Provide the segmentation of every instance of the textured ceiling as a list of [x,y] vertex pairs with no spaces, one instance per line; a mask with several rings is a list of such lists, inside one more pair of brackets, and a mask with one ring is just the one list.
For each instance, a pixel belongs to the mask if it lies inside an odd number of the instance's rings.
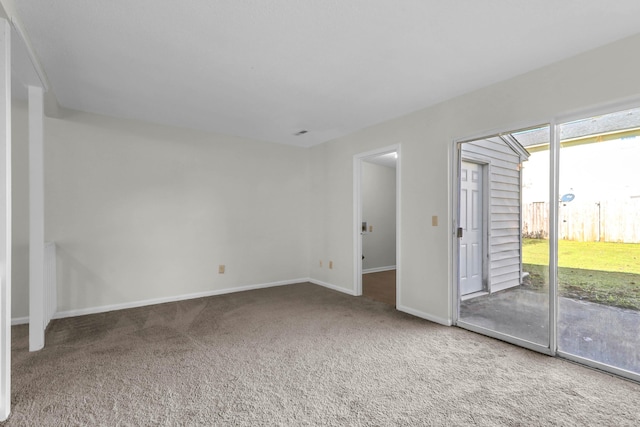
[[[287,0],[191,0],[183,2],[164,0],[20,0],[16,5],[26,31],[45,70],[60,104],[64,107],[301,146],[311,146],[531,70],[638,32],[639,0],[547,0],[525,1],[501,0],[335,0],[313,1]],[[293,136],[302,129],[309,131],[303,135]]]

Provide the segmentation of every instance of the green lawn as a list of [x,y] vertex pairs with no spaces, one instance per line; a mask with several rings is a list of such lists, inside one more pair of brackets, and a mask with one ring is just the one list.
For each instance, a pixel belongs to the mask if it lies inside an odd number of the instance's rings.
[[[640,244],[611,243],[607,242],[581,242],[565,240],[558,241],[559,267],[566,267],[593,270],[631,273],[640,274]],[[548,264],[548,240],[536,239],[523,239],[523,263],[543,265]]]
[[[558,278],[560,295],[567,297],[638,310],[640,310],[640,244],[607,243],[601,242],[581,242],[561,240],[558,245],[559,259]],[[548,289],[548,240],[524,239],[523,250],[524,271],[530,273],[530,277],[523,285],[542,291]]]

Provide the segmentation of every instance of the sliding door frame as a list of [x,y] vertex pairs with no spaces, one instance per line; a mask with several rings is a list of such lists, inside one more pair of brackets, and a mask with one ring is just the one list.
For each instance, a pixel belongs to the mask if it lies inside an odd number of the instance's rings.
[[557,324],[558,314],[558,283],[557,279],[558,275],[558,224],[559,204],[556,202],[560,199],[559,192],[559,163],[560,139],[559,128],[555,119],[552,119],[549,124],[550,128],[550,143],[549,150],[550,152],[549,165],[549,245],[549,335],[550,355],[557,355],[558,329]]
[[[562,358],[635,381],[640,383],[640,374],[558,350],[558,260],[559,204],[554,202],[559,200],[560,145],[560,125],[568,122],[640,107],[640,96],[633,96],[616,101],[553,116],[546,124],[509,126],[497,130],[484,132],[474,136],[456,139],[451,146],[451,171],[450,180],[452,184],[451,199],[452,224],[451,235],[451,270],[452,278],[451,301],[453,324],[462,328],[545,354]],[[461,147],[463,143],[547,125],[550,127],[549,190],[549,338],[549,346],[547,347],[513,336],[467,323],[460,319],[460,306],[459,283],[460,278],[459,259],[459,242],[457,235],[459,213],[460,183],[460,169],[462,158]]]
[[[549,264],[550,275],[549,294],[549,340],[547,346],[536,343],[514,336],[468,323],[460,319],[460,267],[459,263],[460,255],[460,248],[457,230],[459,226],[460,208],[460,178],[462,157],[462,144],[474,141],[526,130],[549,126],[550,132],[550,149],[555,145],[555,126],[550,123],[528,123],[486,132],[473,136],[454,140],[452,146],[452,160],[453,160],[451,181],[454,189],[452,200],[452,228],[451,232],[452,242],[452,277],[454,278],[451,293],[452,302],[453,324],[462,328],[548,355],[553,355],[555,351],[555,324],[551,322],[555,317],[555,310],[552,297],[556,294],[555,282],[551,283],[552,270],[558,268],[551,265],[551,257]],[[550,184],[550,193],[557,193],[557,189]],[[550,219],[555,222],[554,212],[550,212]],[[555,213],[557,216],[557,207]]]

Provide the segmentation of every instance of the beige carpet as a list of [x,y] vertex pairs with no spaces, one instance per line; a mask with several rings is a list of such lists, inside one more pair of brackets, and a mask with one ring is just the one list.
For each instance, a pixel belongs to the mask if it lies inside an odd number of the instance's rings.
[[575,425],[640,426],[640,385],[452,327],[444,327],[397,312],[388,305],[364,298],[354,298],[310,284],[294,285],[56,321],[47,335],[47,348],[37,353],[28,353],[27,326],[14,327],[13,376],[13,413],[7,425],[51,426],[66,425],[385,425]]

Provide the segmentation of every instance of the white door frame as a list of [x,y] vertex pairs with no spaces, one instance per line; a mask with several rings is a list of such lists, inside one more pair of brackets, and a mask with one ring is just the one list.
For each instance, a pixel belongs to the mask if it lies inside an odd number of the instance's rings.
[[12,244],[11,233],[11,31],[8,21],[0,18],[0,161],[0,421],[6,420],[10,414],[11,392],[11,248]]
[[396,175],[396,307],[400,307],[401,293],[401,185],[401,144],[397,144],[384,147],[354,155],[353,162],[353,168],[354,174],[353,181],[354,185],[353,192],[353,213],[353,236],[354,294],[356,297],[362,295],[362,238],[361,234],[362,216],[362,162],[369,158],[375,157],[393,152],[397,152]]

